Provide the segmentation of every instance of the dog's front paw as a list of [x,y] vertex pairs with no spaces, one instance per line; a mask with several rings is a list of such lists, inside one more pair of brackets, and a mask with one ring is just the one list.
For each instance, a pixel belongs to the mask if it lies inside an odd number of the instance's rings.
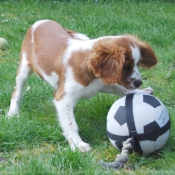
[[91,149],[89,144],[82,141],[78,146],[78,149],[82,152],[86,152],[91,150],[89,149]]
[[153,95],[154,90],[150,87],[146,87],[148,88],[143,89],[144,93],[148,94]]
[[79,150],[82,152],[88,152],[90,149],[91,151],[91,149],[88,143],[82,142],[84,141],[79,141],[76,145],[72,143],[71,142],[71,146],[70,144],[72,150],[75,151],[78,147],[78,151]]

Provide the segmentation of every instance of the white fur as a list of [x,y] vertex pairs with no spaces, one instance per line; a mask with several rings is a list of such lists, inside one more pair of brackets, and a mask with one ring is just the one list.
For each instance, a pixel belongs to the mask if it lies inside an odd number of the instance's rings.
[[[141,55],[139,50],[137,46],[135,44],[135,47],[130,46],[130,47],[132,51],[132,56],[134,59],[134,66],[132,75],[129,77],[129,80],[141,80],[141,76],[138,68],[138,65],[137,65],[140,59]],[[135,86],[134,83],[135,82],[131,81],[131,86],[134,90]]]
[[132,51],[132,56],[134,59],[135,66],[139,61],[141,56],[141,55],[139,50],[137,46],[135,44],[135,47],[130,46],[130,47]]
[[81,33],[74,33],[76,34],[72,34],[75,39],[86,40],[90,40],[89,37],[88,37],[85,35]]
[[69,39],[68,42],[68,48],[67,48],[63,58],[63,64],[66,65],[73,51],[81,51],[91,49],[94,43],[93,40],[86,41],[80,40],[75,40]]
[[72,69],[70,67],[67,69],[66,76],[65,91],[66,95],[67,93],[71,99],[77,100],[83,98],[87,98],[91,97],[97,93],[104,85],[101,81],[100,79],[94,79],[89,85],[85,87],[86,86],[83,86],[74,80]]
[[52,74],[48,75],[43,71],[40,69],[40,72],[44,80],[50,84],[50,87],[51,85],[54,89],[55,90],[59,89],[58,88],[58,83],[59,79],[57,74],[55,72],[51,72],[51,73]]

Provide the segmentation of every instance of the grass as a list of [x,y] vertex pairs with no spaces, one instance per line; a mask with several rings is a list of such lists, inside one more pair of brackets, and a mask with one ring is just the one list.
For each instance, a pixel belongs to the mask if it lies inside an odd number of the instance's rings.
[[[0,139],[0,174],[8,175],[11,174],[37,174],[47,174],[51,175],[60,174],[86,174],[90,175],[113,174],[175,174],[174,164],[175,156],[174,152],[175,148],[174,140],[175,138],[175,78],[175,34],[174,30],[175,26],[175,16],[174,1],[146,1],[132,0],[105,1],[99,0],[95,4],[93,0],[81,1],[60,1],[28,0],[19,1],[9,0],[0,1],[0,36],[6,39],[9,43],[7,51],[0,51]],[[103,168],[96,163],[101,159],[108,161],[113,161],[119,151],[112,147],[106,135],[106,116],[109,109],[113,102],[118,99],[118,96],[99,94],[91,99],[80,101],[75,108],[76,119],[80,129],[80,133],[83,139],[91,144],[92,149],[89,153],[72,152],[64,138],[58,125],[54,107],[52,103],[52,88],[34,75],[31,76],[27,84],[31,89],[25,92],[19,118],[15,117],[9,120],[5,116],[8,110],[11,94],[15,85],[15,76],[19,61],[19,52],[23,39],[28,28],[36,21],[41,19],[52,19],[57,21],[67,28],[87,34],[91,38],[107,35],[117,35],[126,33],[133,34],[146,41],[153,47],[159,60],[158,66],[151,70],[140,69],[144,82],[142,88],[150,86],[155,90],[154,95],[158,97],[167,107],[170,113],[172,126],[170,138],[164,148],[160,151],[149,156],[139,155],[135,153],[131,154],[127,166],[131,166],[132,170],[126,168],[118,171],[101,169]]]

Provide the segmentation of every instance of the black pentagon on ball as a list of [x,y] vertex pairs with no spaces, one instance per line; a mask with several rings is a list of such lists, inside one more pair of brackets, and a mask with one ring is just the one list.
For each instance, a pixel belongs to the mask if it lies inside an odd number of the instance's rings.
[[152,131],[160,129],[160,128],[156,121],[154,121],[144,126],[144,133],[152,132]]
[[121,125],[125,124],[126,122],[126,110],[125,106],[120,106],[116,112],[114,117],[117,122]]
[[153,107],[154,108],[155,108],[161,105],[161,104],[155,97],[147,95],[143,95],[143,102],[144,102]]

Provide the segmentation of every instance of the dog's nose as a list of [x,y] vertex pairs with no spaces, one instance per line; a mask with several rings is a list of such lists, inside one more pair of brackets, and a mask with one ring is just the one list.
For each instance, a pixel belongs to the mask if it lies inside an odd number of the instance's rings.
[[136,80],[134,83],[135,87],[137,87],[137,88],[141,86],[142,85],[142,81],[140,80]]

